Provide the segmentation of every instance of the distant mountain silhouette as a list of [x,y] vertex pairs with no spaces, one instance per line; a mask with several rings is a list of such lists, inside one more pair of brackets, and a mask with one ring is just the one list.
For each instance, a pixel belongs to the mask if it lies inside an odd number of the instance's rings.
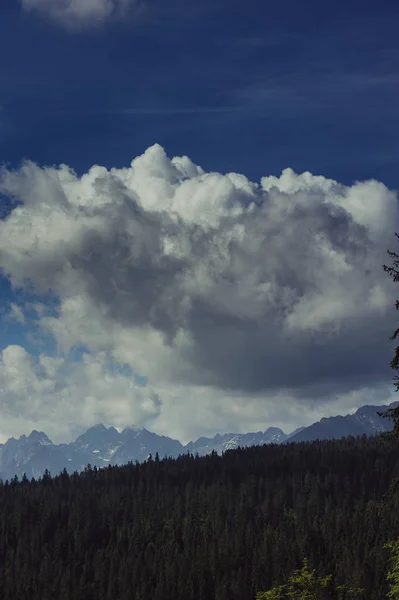
[[25,472],[28,478],[41,477],[47,468],[54,476],[65,468],[68,472],[81,471],[89,464],[98,467],[104,467],[110,464],[124,464],[130,461],[145,461],[151,454],[154,459],[157,452],[160,458],[166,456],[175,457],[188,452],[202,456],[214,451],[220,453],[239,447],[309,441],[319,439],[338,439],[346,436],[375,435],[392,429],[392,421],[377,415],[378,411],[383,412],[399,403],[395,402],[388,406],[363,406],[351,415],[324,418],[308,427],[300,427],[287,436],[280,428],[270,427],[263,432],[218,434],[211,438],[201,437],[184,445],[177,440],[155,434],[144,428],[128,426],[120,434],[114,426],[108,428],[101,424],[91,427],[70,444],[53,444],[44,432],[32,431],[29,436],[23,435],[19,439],[11,438],[4,444],[0,444],[0,476],[3,480],[12,478],[16,475],[21,478]]
[[289,442],[298,442],[309,441],[319,439],[338,439],[351,435],[356,437],[365,434],[369,436],[392,430],[392,423],[389,419],[377,416],[377,412],[384,412],[390,407],[397,406],[399,402],[395,402],[387,406],[373,406],[368,405],[360,407],[354,414],[324,418],[294,434],[289,437]]

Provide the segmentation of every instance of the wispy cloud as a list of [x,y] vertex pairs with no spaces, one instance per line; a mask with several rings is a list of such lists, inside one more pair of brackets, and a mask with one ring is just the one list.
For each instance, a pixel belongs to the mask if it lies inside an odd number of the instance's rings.
[[233,105],[219,106],[205,106],[183,107],[158,107],[154,108],[142,107],[127,107],[103,109],[75,110],[66,110],[58,111],[65,114],[108,115],[124,115],[128,116],[145,115],[154,116],[207,114],[219,113],[242,112],[248,111],[250,107],[243,105]]
[[364,72],[342,72],[328,71],[319,69],[315,63],[306,73],[292,73],[268,78],[242,88],[232,90],[231,97],[233,101],[255,108],[273,106],[296,108],[335,108],[340,105],[351,105],[355,103],[359,106],[372,106],[383,101],[385,106],[390,104],[396,107],[395,97],[387,92],[399,86],[399,76],[396,72],[379,74]]

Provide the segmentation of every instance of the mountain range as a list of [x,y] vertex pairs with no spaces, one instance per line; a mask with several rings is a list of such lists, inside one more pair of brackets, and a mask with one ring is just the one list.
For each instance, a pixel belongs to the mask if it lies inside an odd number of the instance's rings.
[[215,451],[220,454],[231,449],[248,446],[310,441],[318,439],[339,439],[346,436],[375,435],[392,429],[393,425],[390,420],[377,415],[377,411],[382,412],[399,404],[398,400],[388,406],[362,406],[353,414],[325,418],[307,427],[301,427],[287,435],[277,427],[270,427],[263,432],[217,434],[213,438],[201,437],[184,445],[177,440],[155,434],[144,428],[126,427],[120,434],[114,426],[108,428],[101,424],[92,427],[69,444],[54,444],[44,432],[32,431],[29,436],[23,435],[18,439],[11,438],[4,444],[0,444],[0,479],[11,479],[16,475],[20,478],[25,474],[29,478],[42,476],[47,468],[54,476],[66,468],[68,472],[81,471],[88,465],[100,467],[125,464],[130,461],[144,461],[151,455],[175,457],[188,452],[202,456]]

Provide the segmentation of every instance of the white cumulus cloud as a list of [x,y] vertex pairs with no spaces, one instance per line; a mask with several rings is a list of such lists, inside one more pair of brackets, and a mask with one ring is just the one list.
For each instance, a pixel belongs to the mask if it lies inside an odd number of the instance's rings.
[[10,345],[3,350],[0,357],[0,412],[2,417],[1,434],[6,437],[21,435],[31,429],[38,428],[45,430],[57,438],[67,439],[71,428],[77,424],[88,427],[95,423],[101,422],[122,427],[129,423],[136,423],[143,426],[160,414],[160,401],[156,392],[149,387],[143,387],[134,383],[131,377],[113,368],[105,354],[84,354],[81,361],[67,361],[62,357],[53,357],[41,353],[36,361],[22,346]]
[[34,11],[43,14],[56,21],[68,28],[81,28],[94,27],[100,25],[110,18],[126,13],[127,10],[139,5],[139,0],[20,0],[23,8],[28,11]]
[[[35,324],[56,340],[61,355],[80,345],[95,356],[104,354],[148,378],[162,404],[157,422],[168,433],[180,431],[183,438],[219,422],[215,415],[220,414],[233,427],[265,425],[268,415],[281,424],[291,422],[297,406],[314,415],[316,406],[352,406],[353,393],[389,386],[391,349],[388,338],[393,327],[395,286],[380,267],[388,258],[385,251],[391,244],[398,215],[397,195],[375,180],[346,185],[311,173],[296,174],[288,168],[278,177],[268,175],[255,184],[241,174],[206,172],[185,156],[170,159],[159,145],[154,145],[124,169],[109,169],[96,165],[80,178],[66,165],[51,169],[28,162],[16,171],[3,170],[0,177],[0,191],[21,201],[0,225],[0,267],[15,288],[22,287],[41,295],[51,291],[60,301],[52,315],[38,307]],[[90,410],[95,413],[96,391]]]

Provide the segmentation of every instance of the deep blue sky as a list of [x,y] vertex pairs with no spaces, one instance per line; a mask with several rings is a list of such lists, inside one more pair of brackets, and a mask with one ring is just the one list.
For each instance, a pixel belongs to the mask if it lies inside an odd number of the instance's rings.
[[2,0],[0,7],[0,102],[1,106],[0,162],[15,166],[25,157],[43,164],[67,163],[81,173],[94,163],[109,167],[126,165],[155,141],[163,145],[169,155],[186,154],[207,170],[241,172],[255,180],[266,174],[277,174],[288,165],[298,171],[308,170],[349,183],[355,180],[376,177],[391,187],[398,187],[398,171],[399,9],[398,2],[289,0],[269,1],[203,0],[199,3],[185,0],[152,0],[143,16],[105,25],[98,30],[72,33],[36,15],[23,12],[17,0]]

